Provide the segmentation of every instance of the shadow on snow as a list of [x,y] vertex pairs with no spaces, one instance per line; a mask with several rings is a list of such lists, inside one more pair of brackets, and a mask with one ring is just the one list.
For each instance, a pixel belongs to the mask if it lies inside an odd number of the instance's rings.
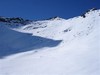
[[39,49],[45,47],[54,47],[58,45],[61,41],[62,40],[54,40],[50,39],[37,36],[33,36],[29,34],[17,32],[18,31],[14,31],[7,28],[3,28],[3,31],[0,27],[1,31],[0,29],[0,36],[1,34],[0,39],[0,58],[2,59],[4,57],[14,54],[22,52],[24,52],[32,50]]

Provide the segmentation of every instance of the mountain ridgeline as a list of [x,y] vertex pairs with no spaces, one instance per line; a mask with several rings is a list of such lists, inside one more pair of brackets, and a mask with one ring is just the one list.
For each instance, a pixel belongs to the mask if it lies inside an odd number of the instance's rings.
[[27,20],[20,17],[15,17],[11,18],[5,17],[0,17],[0,22],[10,23],[14,23],[23,24],[25,25],[31,22],[31,20]]
[[[32,20],[24,19],[20,17],[11,17],[13,18],[8,17],[4,17],[0,16],[0,22],[8,23],[19,24],[25,25],[30,23],[33,22]],[[80,16],[84,18],[87,16],[85,15],[89,13],[89,12],[97,10],[97,8],[94,8],[90,9],[83,14]],[[57,16],[54,16],[56,17],[52,17],[44,20],[56,20],[54,19],[59,20],[63,19]],[[35,19],[34,21],[36,21]]]

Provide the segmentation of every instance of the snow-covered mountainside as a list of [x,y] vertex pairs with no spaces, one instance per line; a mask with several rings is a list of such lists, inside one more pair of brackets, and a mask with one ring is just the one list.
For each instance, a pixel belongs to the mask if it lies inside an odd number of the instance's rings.
[[30,23],[25,24],[13,22],[13,23],[4,22],[0,22],[0,75],[99,75],[100,73],[100,31],[99,33],[100,27],[100,10],[93,10],[93,9],[81,16],[75,17],[67,20],[62,18],[56,17],[47,20],[28,22]]

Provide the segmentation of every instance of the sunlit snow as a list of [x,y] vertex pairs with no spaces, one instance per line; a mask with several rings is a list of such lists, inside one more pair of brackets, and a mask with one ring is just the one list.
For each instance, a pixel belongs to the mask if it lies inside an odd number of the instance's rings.
[[100,10],[95,10],[87,13],[85,18],[81,16],[80,16],[66,20],[58,17],[55,19],[46,20],[38,21],[34,21],[30,24],[25,25],[17,27],[10,27],[4,24],[0,23],[0,57],[1,55],[0,62],[0,75],[99,75],[100,73]]

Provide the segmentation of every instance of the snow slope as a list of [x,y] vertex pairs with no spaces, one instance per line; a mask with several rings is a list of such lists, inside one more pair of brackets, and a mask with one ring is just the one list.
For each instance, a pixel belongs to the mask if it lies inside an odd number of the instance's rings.
[[23,33],[20,33],[12,30],[2,25],[0,25],[0,36],[1,34],[0,41],[0,58],[13,54],[20,53],[21,52],[25,52],[30,50],[37,49],[45,47],[53,47],[57,45],[62,41],[60,40],[54,40],[41,37],[37,36],[32,36],[32,34],[28,34],[27,32],[27,34]]
[[[100,27],[100,10],[89,10],[91,11],[85,14],[86,17],[79,16],[74,18],[68,19],[68,20],[60,18],[59,17],[48,20],[38,21],[36,21],[26,25],[13,28],[1,24],[0,27],[0,53],[1,51],[0,56],[2,56],[5,58],[1,58],[0,61],[0,75],[99,75],[100,73],[100,31],[99,33]],[[38,41],[41,40],[42,40],[42,42]],[[37,39],[38,37],[39,39],[39,40]]]

